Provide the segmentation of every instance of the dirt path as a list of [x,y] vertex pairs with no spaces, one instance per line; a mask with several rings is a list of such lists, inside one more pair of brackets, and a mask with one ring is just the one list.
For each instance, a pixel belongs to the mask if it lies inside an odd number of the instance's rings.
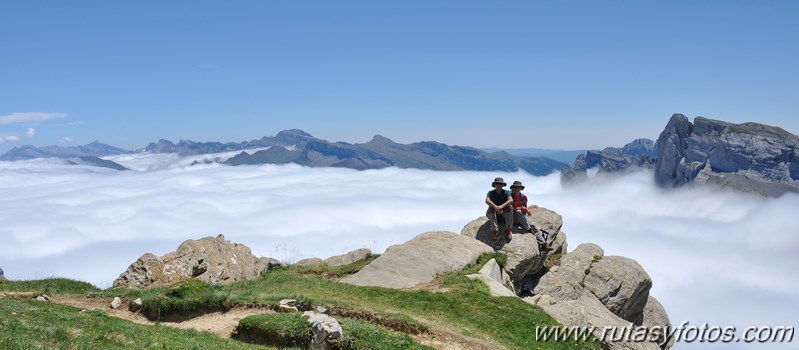
[[[244,308],[238,307],[225,312],[213,312],[188,320],[180,322],[160,322],[161,325],[177,328],[211,332],[223,338],[230,338],[233,331],[241,319],[251,315],[275,312],[265,308]],[[433,327],[429,332],[411,336],[421,344],[442,350],[481,350],[502,349],[498,344],[490,344],[484,341],[464,336],[442,327]],[[118,309],[110,309],[111,299],[103,298],[89,298],[77,296],[62,296],[51,296],[51,302],[66,305],[85,310],[101,310],[112,316],[143,325],[153,325],[157,322],[149,320],[140,313],[128,311],[129,302],[125,301]]]
[[[270,313],[275,312],[265,308],[234,308],[226,312],[216,312],[210,313],[182,322],[160,322],[161,325],[184,329],[192,329],[200,331],[208,331],[224,338],[230,338],[231,334],[241,319],[251,315]],[[65,296],[53,296],[50,301],[57,303],[67,305],[86,310],[101,310],[106,312],[112,316],[140,324],[151,325],[156,323],[149,320],[140,313],[128,311],[128,302],[123,303],[118,309],[111,309],[109,306],[112,300],[101,298],[92,298]]]

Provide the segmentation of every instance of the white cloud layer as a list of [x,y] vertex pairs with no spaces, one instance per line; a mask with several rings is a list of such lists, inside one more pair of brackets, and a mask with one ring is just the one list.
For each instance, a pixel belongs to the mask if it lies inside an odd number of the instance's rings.
[[[120,172],[92,167],[70,166],[51,160],[0,162],[0,264],[9,278],[36,278],[59,275],[88,281],[106,287],[140,255],[148,251],[160,255],[175,249],[182,240],[223,233],[228,239],[249,245],[257,255],[286,259],[329,256],[365,246],[381,253],[389,245],[401,243],[428,229],[457,231],[484,212],[484,196],[494,175],[524,182],[530,201],[561,213],[571,249],[584,242],[598,243],[609,255],[622,255],[638,260],[654,280],[652,293],[664,304],[673,322],[744,327],[751,325],[794,325],[799,309],[799,280],[794,276],[799,269],[799,233],[794,215],[799,207],[799,196],[791,194],[772,200],[733,192],[694,188],[663,192],[654,186],[651,173],[640,172],[613,179],[598,179],[589,186],[562,189],[557,175],[535,177],[522,173],[448,172],[390,169],[363,171],[329,168],[306,168],[294,165],[229,167],[216,164],[189,166],[191,160],[170,155],[124,155],[113,159],[138,171]],[[695,344],[678,344],[677,349],[775,349],[780,344]]]
[[74,139],[70,137],[62,137],[58,139],[59,144],[60,143],[66,143],[74,141]]
[[6,115],[0,116],[0,125],[23,123],[40,122],[56,119],[60,119],[66,117],[66,115],[62,113],[34,112],[16,112]]
[[16,142],[21,141],[21,138],[19,136],[15,135],[7,135],[5,136],[0,136],[0,143],[11,142]]
[[28,128],[26,132],[26,136],[29,138],[31,138],[35,136],[35,129],[33,128]]

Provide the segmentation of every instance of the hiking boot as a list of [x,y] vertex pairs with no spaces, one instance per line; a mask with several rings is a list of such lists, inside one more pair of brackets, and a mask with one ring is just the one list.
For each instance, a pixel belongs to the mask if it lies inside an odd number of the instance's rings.
[[551,251],[552,249],[550,245],[545,243],[539,243],[539,251],[543,252],[544,251]]
[[508,242],[510,242],[512,239],[512,231],[509,229],[507,229],[506,232],[506,237]]

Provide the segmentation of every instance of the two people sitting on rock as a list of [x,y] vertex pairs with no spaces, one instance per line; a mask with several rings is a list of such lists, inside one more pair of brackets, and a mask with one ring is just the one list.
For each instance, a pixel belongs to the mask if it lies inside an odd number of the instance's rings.
[[511,187],[511,192],[503,189],[507,185],[502,177],[497,177],[492,184],[494,190],[488,192],[485,202],[489,207],[486,213],[492,230],[492,240],[499,240],[499,216],[501,216],[504,222],[503,232],[504,232],[509,243],[512,239],[512,228],[515,223],[521,226],[524,231],[535,234],[540,249],[545,250],[550,250],[547,240],[542,233],[528,217],[529,213],[527,209],[528,197],[521,192],[525,187],[519,180],[515,181]]

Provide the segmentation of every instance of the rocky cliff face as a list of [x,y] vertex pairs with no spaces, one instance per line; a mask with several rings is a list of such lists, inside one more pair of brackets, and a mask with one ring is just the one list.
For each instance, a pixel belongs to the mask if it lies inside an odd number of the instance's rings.
[[675,187],[694,182],[717,184],[735,188],[740,190],[775,196],[788,192],[799,192],[799,155],[797,151],[799,137],[780,128],[756,123],[737,124],[697,117],[692,124],[684,115],[674,113],[657,141],[658,156],[655,166],[655,182],[662,187]]
[[0,269],[0,281],[5,281],[6,279],[4,275],[4,273],[1,267]]
[[588,150],[585,155],[579,154],[573,166],[569,165],[564,166],[561,171],[561,183],[566,184],[577,183],[582,182],[588,179],[586,169],[591,168],[598,167],[600,173],[613,173],[642,168],[653,168],[656,161],[657,150],[654,141],[644,138],[635,140],[620,148],[614,147],[608,147],[602,150]]

